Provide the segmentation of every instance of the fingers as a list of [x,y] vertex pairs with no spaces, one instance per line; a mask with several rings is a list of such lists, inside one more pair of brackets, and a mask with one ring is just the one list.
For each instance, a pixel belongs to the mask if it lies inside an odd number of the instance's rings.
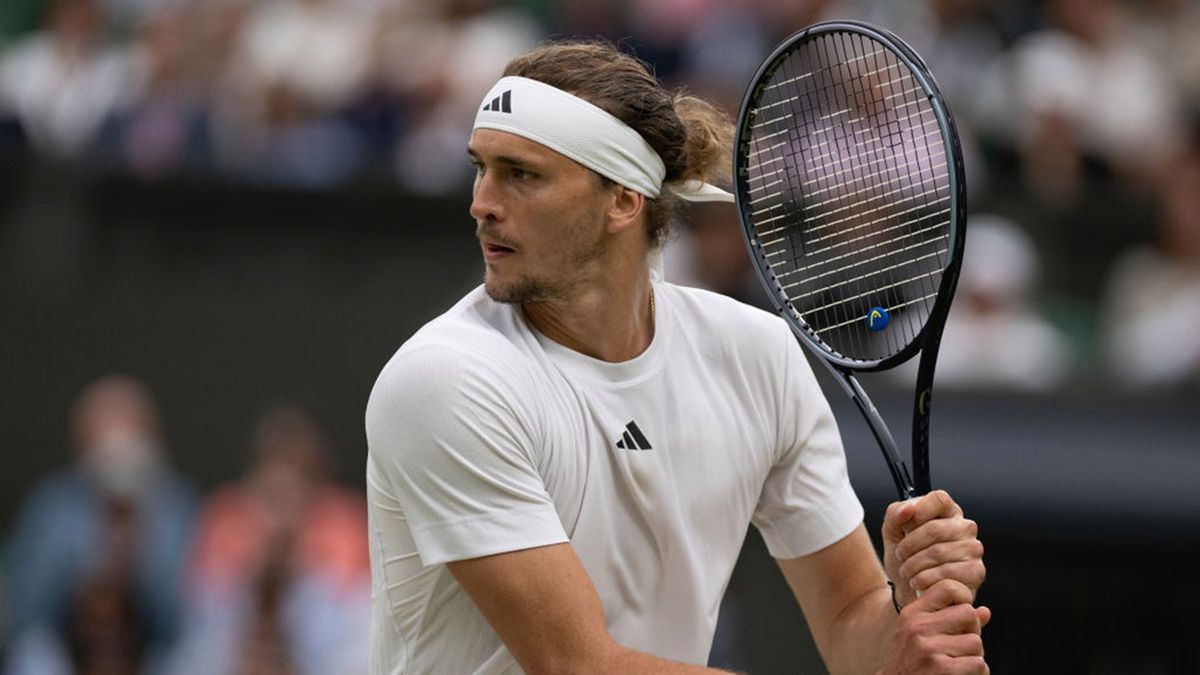
[[933,668],[924,672],[929,672],[950,675],[990,675],[990,669],[980,654],[979,656],[954,657],[943,656],[933,659]]
[[[978,533],[978,524],[974,521],[960,516],[943,518],[927,522],[910,530],[895,546],[894,552],[898,560],[902,563],[925,549],[940,543],[962,540],[975,539]],[[981,549],[978,555],[982,555]]]
[[898,570],[902,577],[911,579],[926,570],[944,564],[980,559],[983,555],[983,545],[978,539],[971,538],[944,542],[934,543],[909,556],[904,555],[906,547],[900,547],[897,551],[897,558],[903,561]]
[[973,591],[963,583],[954,579],[946,579],[933,584],[918,600],[913,603],[914,611],[931,613],[957,605],[963,605],[969,607],[973,599]]
[[886,511],[883,532],[885,540],[896,542],[904,538],[907,533],[934,519],[961,516],[963,512],[957,503],[944,490],[936,490],[927,494],[901,502],[892,503]]
[[909,585],[914,591],[923,592],[938,581],[949,578],[956,579],[975,589],[981,586],[986,576],[986,568],[982,560],[984,550],[982,543],[977,539],[972,538],[946,542],[936,543],[919,550],[913,555],[903,561],[898,570],[900,579],[907,580]]
[[912,577],[909,582],[910,587],[917,593],[922,593],[939,581],[946,579],[952,579],[966,584],[973,589],[978,589],[983,583],[986,577],[986,568],[982,561],[978,559],[946,563],[925,570]]
[[951,657],[984,656],[983,638],[977,633],[965,633],[967,634],[943,635],[930,636],[924,639],[925,646],[929,651]]
[[896,598],[901,607],[910,604],[941,581],[954,580],[963,583],[970,590],[970,597],[962,602],[972,604],[975,593],[985,580],[986,568],[983,562],[983,545],[978,538],[978,524],[964,516],[962,509],[945,491],[938,490],[918,498],[891,504],[888,508],[883,527],[884,543],[884,567],[888,576],[896,585]]
[[981,635],[983,627],[990,621],[991,613],[987,608],[974,608],[968,603],[974,593],[964,584],[951,578],[933,584],[928,592],[902,610],[882,673],[897,675],[913,673],[959,673],[976,675],[990,673],[984,658],[984,647]]
[[917,527],[934,519],[961,516],[963,512],[960,506],[943,490],[937,490],[905,502],[906,508],[901,510],[909,512],[907,518],[910,524],[910,528]]
[[911,527],[907,526],[911,520],[915,511],[914,503],[916,498],[900,502],[894,502],[886,509],[882,532],[885,543],[895,543],[901,541]]
[[[900,540],[891,544],[891,559],[884,558],[893,579],[906,591],[923,592],[941,579],[956,579],[977,590],[987,576],[983,560],[984,547],[978,538],[978,526],[974,521],[964,517],[956,503],[941,504],[941,512],[950,514],[915,525],[923,517],[933,511],[918,512],[913,506],[913,513],[901,528],[912,527]],[[897,507],[897,523],[904,509]]]

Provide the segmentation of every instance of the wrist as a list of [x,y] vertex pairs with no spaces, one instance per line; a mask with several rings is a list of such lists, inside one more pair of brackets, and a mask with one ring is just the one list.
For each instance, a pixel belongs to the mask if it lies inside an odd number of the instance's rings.
[[886,582],[890,590],[890,597],[892,605],[897,615],[901,614],[902,607],[898,599],[896,586],[894,582],[889,579]]

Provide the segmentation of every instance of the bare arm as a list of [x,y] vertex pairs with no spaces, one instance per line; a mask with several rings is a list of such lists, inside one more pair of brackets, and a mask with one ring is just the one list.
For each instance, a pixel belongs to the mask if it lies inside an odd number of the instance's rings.
[[891,602],[891,594],[883,571],[864,527],[860,525],[849,535],[833,545],[807,556],[777,561],[805,616],[817,646],[831,673],[874,673],[882,666],[898,618]]
[[524,670],[531,675],[566,673],[661,673],[665,675],[686,675],[724,672],[697,666],[673,662],[620,646],[607,631],[602,603],[585,569],[570,544],[558,544],[450,563],[448,567]]
[[988,673],[983,657],[982,628],[990,619],[990,610],[971,606],[985,574],[975,523],[964,518],[961,508],[943,490],[890,506],[886,515],[883,534],[888,573],[896,583],[902,611],[897,617],[885,572],[862,525],[842,540],[811,555],[778,562],[809,622],[810,630],[827,665],[833,673]]

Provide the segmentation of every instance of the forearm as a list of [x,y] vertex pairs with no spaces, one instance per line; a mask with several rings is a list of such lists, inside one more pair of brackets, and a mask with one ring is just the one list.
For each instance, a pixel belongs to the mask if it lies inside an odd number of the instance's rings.
[[883,666],[890,642],[896,627],[897,614],[893,605],[890,589],[885,586],[865,594],[848,606],[832,622],[821,654],[833,675],[871,675],[878,672]]
[[611,660],[601,666],[597,672],[608,673],[614,672],[635,674],[644,673],[650,673],[666,675],[687,675],[724,674],[729,675],[730,671],[714,669],[702,666],[671,661],[643,652],[618,646],[613,649]]

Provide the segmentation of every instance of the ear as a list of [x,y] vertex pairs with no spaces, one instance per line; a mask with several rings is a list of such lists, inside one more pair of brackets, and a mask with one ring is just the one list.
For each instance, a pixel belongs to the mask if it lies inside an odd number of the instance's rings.
[[618,184],[614,187],[608,211],[608,228],[611,233],[616,234],[626,230],[640,222],[640,217],[644,210],[646,197],[638,192]]

